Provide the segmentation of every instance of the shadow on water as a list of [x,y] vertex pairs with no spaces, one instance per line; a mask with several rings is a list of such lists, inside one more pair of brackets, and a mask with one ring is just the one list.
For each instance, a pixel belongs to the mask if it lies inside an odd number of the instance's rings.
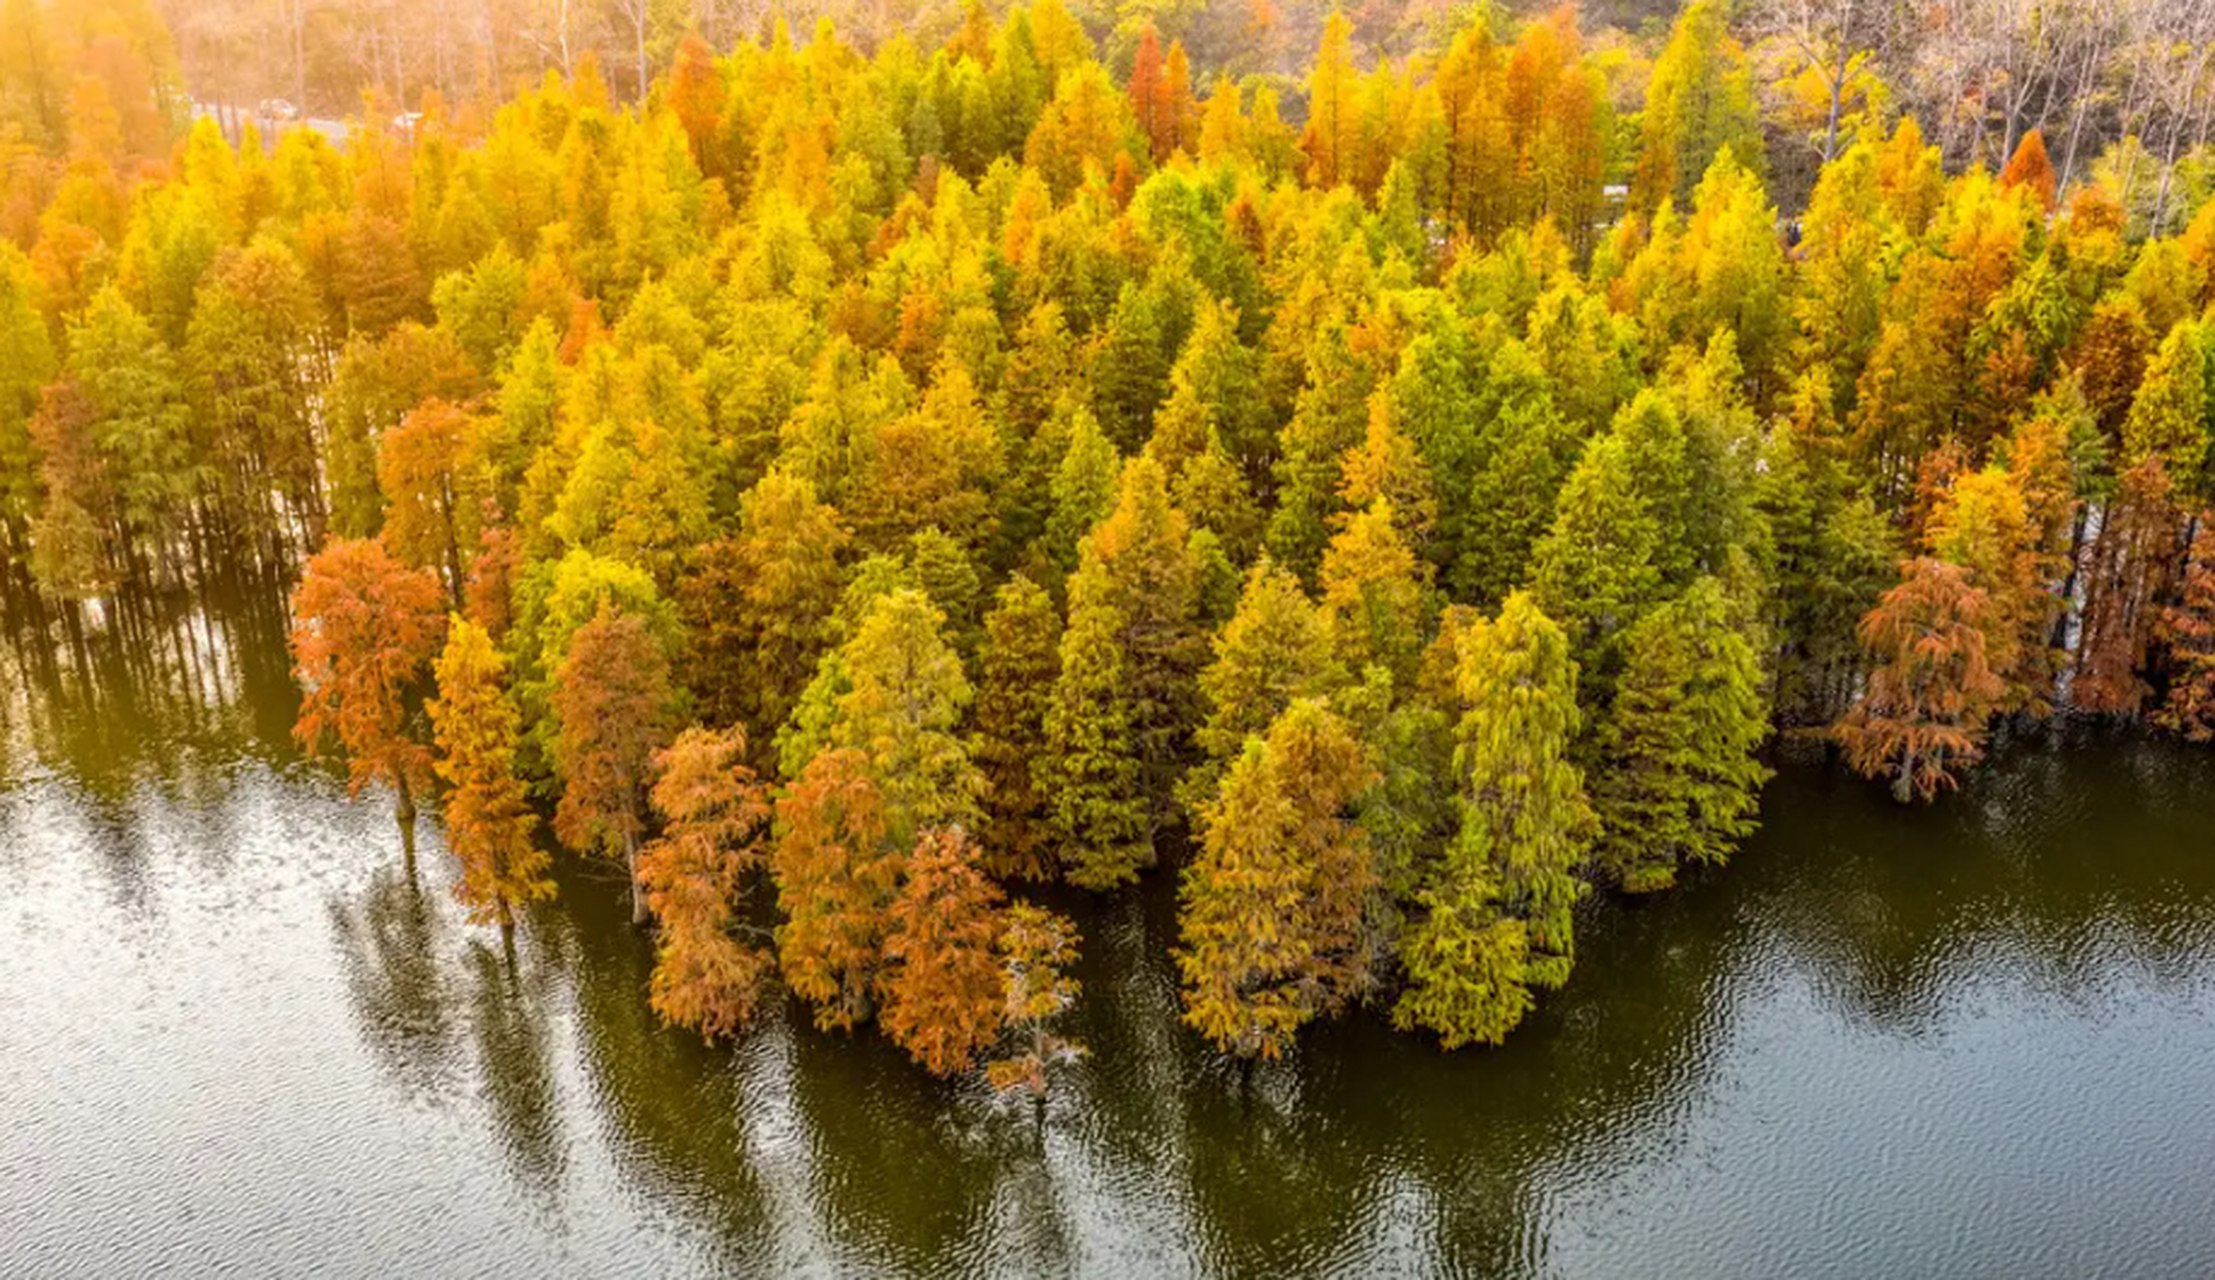
[[[463,1262],[420,1250],[457,1236],[485,1242],[490,1269],[552,1272],[996,1274],[1881,1274],[1928,1259],[1955,1273],[2079,1270],[2094,1258],[2140,1274],[2209,1274],[2215,1239],[2188,1226],[2215,1120],[2187,1083],[2215,1069],[2215,860],[2203,855],[2215,756],[2077,724],[2019,735],[1939,806],[1909,810],[1817,761],[1786,760],[1764,800],[1764,829],[1733,861],[1649,902],[1598,901],[1585,908],[1576,976],[1503,1048],[1450,1055],[1387,1028],[1381,1009],[1313,1030],[1288,1059],[1244,1072],[1216,1058],[1177,1021],[1174,874],[1106,899],[1050,893],[1082,928],[1084,997],[1068,1031],[1091,1048],[1042,1107],[992,1098],[978,1081],[934,1082],[874,1034],[824,1035],[783,1007],[732,1045],[712,1048],[658,1025],[645,997],[653,957],[605,866],[557,858],[562,898],[531,909],[512,960],[450,900],[452,870],[427,814],[419,880],[405,875],[384,816],[341,806],[329,775],[301,767],[293,745],[279,597],[163,612],[149,605],[67,637],[17,635],[0,675],[0,836],[32,875],[7,916],[32,923],[0,971],[0,1008],[73,960],[38,922],[91,911],[99,929],[133,938],[155,929],[223,975],[168,972],[151,946],[117,960],[124,996],[84,1012],[76,1032],[117,1089],[173,1071],[158,1030],[196,982],[256,991],[271,1025],[339,1031],[255,1068],[283,1075],[263,1104],[227,1095],[213,1121],[270,1154],[233,1160],[240,1204],[284,1203],[284,1226],[333,1271],[376,1275]],[[0,1040],[0,1106],[121,1159],[158,1136],[108,1129],[55,1081],[53,1043]],[[206,1259],[269,1222],[212,1208],[192,1237]],[[289,1100],[344,1097],[345,1133],[297,1135]],[[97,1200],[36,1197],[62,1235],[103,1231]],[[365,1201],[402,1228],[363,1240],[347,1215]],[[112,1270],[148,1270],[126,1241],[105,1246]],[[0,1139],[0,1203],[24,1175]],[[0,1273],[40,1271],[1,1239]],[[2058,1097],[2111,1097],[2074,1120]],[[233,913],[161,909],[209,896]],[[280,928],[276,913],[305,910],[310,929]]]

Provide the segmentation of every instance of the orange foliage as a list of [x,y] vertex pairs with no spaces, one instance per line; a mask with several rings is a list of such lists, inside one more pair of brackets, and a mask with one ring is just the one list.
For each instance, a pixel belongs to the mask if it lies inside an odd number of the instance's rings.
[[772,856],[772,869],[785,922],[778,934],[780,968],[790,989],[816,1006],[815,1023],[824,1030],[849,1029],[870,1016],[888,909],[897,892],[906,862],[905,851],[887,844],[885,801],[871,776],[868,758],[858,750],[838,749],[819,752],[776,805],[780,835]]
[[1861,699],[1834,729],[1852,767],[1870,778],[1891,774],[1895,799],[1905,802],[1957,786],[1953,771],[1982,759],[1987,719],[2005,692],[2005,686],[1985,657],[1987,596],[1970,585],[1963,568],[1925,557],[1904,565],[1903,579],[1860,624],[1861,643],[1879,659]]
[[621,612],[612,601],[603,600],[595,617],[576,632],[556,673],[551,703],[559,728],[554,756],[564,786],[553,822],[557,836],[573,849],[621,855],[631,875],[635,922],[644,923],[647,908],[636,878],[637,847],[645,825],[644,794],[654,753],[666,739],[674,696],[667,659],[642,618]]
[[2041,130],[2034,128],[2024,135],[1999,177],[2003,189],[2026,188],[2036,196],[2042,209],[2050,211],[2055,207],[2056,179]]
[[959,827],[924,832],[909,862],[907,883],[891,907],[884,952],[889,965],[881,983],[884,999],[882,1026],[890,1038],[933,1074],[945,1076],[961,1070],[997,1038],[1005,1011],[1004,973],[993,951],[1001,933],[1001,890],[978,868],[978,851]]
[[699,1030],[710,1042],[730,1035],[754,1015],[774,964],[768,953],[739,940],[747,881],[765,866],[764,844],[770,813],[766,789],[745,765],[746,742],[743,727],[721,730],[689,729],[654,757],[658,778],[652,792],[652,803],[667,825],[639,857],[639,878],[661,930],[651,987],[652,1006],[666,1022]]
[[2085,605],[2075,674],[2070,687],[2070,700],[2077,709],[2097,714],[2136,715],[2148,691],[2140,675],[2158,618],[2156,603],[2166,585],[2180,521],[2170,478],[2158,453],[2125,474],[2118,499],[2110,506],[2085,568]]
[[412,821],[411,787],[423,781],[430,767],[430,752],[407,731],[407,695],[440,645],[444,618],[441,593],[432,574],[397,564],[374,540],[336,539],[310,560],[292,599],[294,671],[303,692],[294,734],[311,754],[334,739],[348,760],[350,793],[357,794],[373,781],[389,782],[399,791],[403,826]]

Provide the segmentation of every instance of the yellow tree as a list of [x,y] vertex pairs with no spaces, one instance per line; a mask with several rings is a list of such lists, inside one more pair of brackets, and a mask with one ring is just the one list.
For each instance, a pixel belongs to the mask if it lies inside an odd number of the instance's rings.
[[553,897],[556,885],[547,874],[551,858],[532,839],[538,822],[514,764],[519,720],[504,687],[507,663],[484,628],[456,615],[450,620],[446,645],[435,665],[439,696],[427,705],[437,745],[436,772],[449,788],[443,804],[448,844],[463,869],[454,891],[473,923],[498,923],[505,943],[512,945],[515,905]]

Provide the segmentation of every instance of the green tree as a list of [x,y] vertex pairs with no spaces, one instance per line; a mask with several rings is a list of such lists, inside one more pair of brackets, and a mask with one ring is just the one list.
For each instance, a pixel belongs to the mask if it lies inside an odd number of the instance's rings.
[[1627,662],[1620,688],[1601,730],[1592,799],[1603,829],[1596,860],[1605,873],[1631,893],[1668,888],[1682,864],[1718,864],[1755,828],[1760,789],[1771,773],[1753,754],[1767,732],[1758,655],[1736,624],[1722,586],[1714,578],[1701,578],[1685,595],[1648,615],[1626,635]]
[[1418,559],[1399,529],[1396,505],[1381,495],[1350,517],[1325,551],[1320,576],[1323,606],[1327,613],[1336,652],[1350,672],[1380,667],[1403,689],[1412,686],[1429,623],[1426,564]]
[[1080,548],[1087,533],[1114,510],[1123,462],[1089,411],[1078,407],[1069,414],[1066,450],[1055,470],[1050,488],[1051,508],[1045,524],[1044,536],[1048,559],[1064,573],[1075,571]]
[[877,598],[840,654],[849,688],[839,699],[827,746],[857,751],[866,758],[881,793],[887,832],[899,844],[932,827],[974,823],[983,784],[957,728],[973,694],[959,660],[942,638],[943,615],[921,591],[901,587]]
[[1185,515],[1169,502],[1163,469],[1143,454],[1124,466],[1115,509],[1088,537],[1076,581],[1071,584],[1072,616],[1080,592],[1112,608],[1121,625],[1118,637],[1126,676],[1128,732],[1140,766],[1140,794],[1148,809],[1149,835],[1176,818],[1174,787],[1186,764],[1191,735],[1199,718],[1196,674],[1204,658],[1204,638],[1198,624],[1199,566]]
[[1376,778],[1365,753],[1347,725],[1312,698],[1295,701],[1263,736],[1251,735],[1222,778],[1220,793],[1204,808],[1202,849],[1181,883],[1179,970],[1184,984],[1185,1020],[1222,1050],[1242,1057],[1278,1058],[1305,1022],[1340,1009],[1366,987],[1370,971],[1362,924],[1375,873],[1365,834],[1351,816],[1354,801]]
[[1425,913],[1402,949],[1411,984],[1395,1011],[1396,1024],[1434,1031],[1448,1047],[1503,1038],[1530,1008],[1532,988],[1559,988],[1573,964],[1573,906],[1586,888],[1577,873],[1596,826],[1581,773],[1567,755],[1583,719],[1577,707],[1577,676],[1567,637],[1524,592],[1510,596],[1497,619],[1475,621],[1460,639],[1456,681],[1464,706],[1455,758],[1462,825],[1444,861],[1420,900]]
[[1307,596],[1297,579],[1265,557],[1247,574],[1237,610],[1214,639],[1214,661],[1199,676],[1199,689],[1208,714],[1195,733],[1195,742],[1206,758],[1187,774],[1179,789],[1195,809],[1214,798],[1222,769],[1240,754],[1248,737],[1262,733],[1297,698],[1327,698],[1347,683],[1347,671],[1334,652],[1334,638],[1329,615]]
[[1643,498],[1628,444],[1612,433],[1589,444],[1563,489],[1554,526],[1536,549],[1532,582],[1535,601],[1566,628],[1588,693],[1611,687],[1613,672],[1619,668],[1621,635],[1654,605],[1664,586],[1656,560],[1665,551],[1660,527]]
[[203,461],[192,456],[190,433],[191,414],[171,350],[152,325],[113,287],[103,290],[70,327],[68,371],[82,389],[94,411],[92,438],[103,461],[133,557],[150,550],[166,559],[175,547],[189,501],[198,493]]
[[1156,860],[1148,805],[1143,790],[1143,762],[1131,730],[1134,684],[1122,638],[1129,625],[1123,611],[1106,598],[1108,588],[1097,571],[1081,573],[1072,582],[1068,624],[1061,637],[1059,672],[1047,712],[1048,780],[1060,864],[1071,884],[1104,890],[1133,880]]
[[829,640],[827,628],[846,581],[840,560],[852,540],[836,510],[820,501],[808,481],[774,469],[743,496],[736,534],[703,547],[679,587],[678,599],[698,661],[694,670],[705,713],[715,722],[779,726],[790,717]]
[[1056,874],[1052,830],[1052,795],[1047,781],[1051,758],[1046,725],[1060,671],[1061,621],[1048,592],[1019,573],[1001,586],[986,620],[976,718],[969,751],[983,773],[985,822],[980,830],[988,864],[997,875],[1047,880]]

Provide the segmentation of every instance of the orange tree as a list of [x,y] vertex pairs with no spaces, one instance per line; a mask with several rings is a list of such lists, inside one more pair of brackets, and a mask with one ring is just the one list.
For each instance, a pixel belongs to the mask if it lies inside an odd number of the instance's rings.
[[293,733],[312,755],[334,741],[348,761],[350,795],[378,781],[393,786],[406,857],[413,868],[415,789],[425,781],[431,765],[429,750],[409,731],[409,694],[440,644],[443,594],[431,573],[402,567],[373,540],[337,539],[310,560],[292,599],[293,628],[290,640],[302,701]]

